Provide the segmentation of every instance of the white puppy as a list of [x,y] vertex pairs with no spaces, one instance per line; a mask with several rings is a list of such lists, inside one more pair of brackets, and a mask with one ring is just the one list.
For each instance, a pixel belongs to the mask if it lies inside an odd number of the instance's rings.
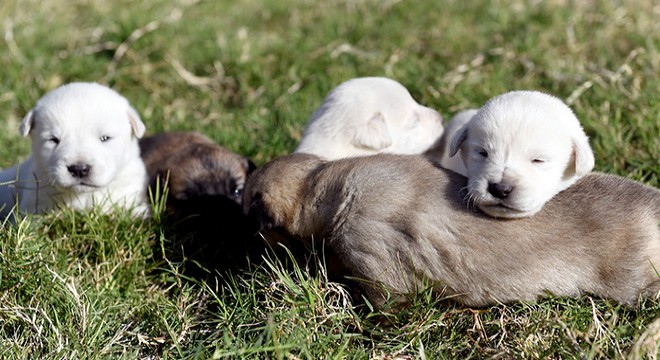
[[477,111],[455,116],[458,121],[465,121],[466,116],[471,119],[452,136],[448,154],[455,157],[459,150],[465,169],[454,169],[446,161],[443,165],[468,177],[468,198],[484,212],[492,217],[511,218],[529,217],[539,211],[547,201],[591,171],[594,166],[594,157],[586,135],[572,110],[559,99],[537,91],[513,91],[493,98]]
[[379,153],[417,154],[421,153],[432,145],[443,134],[442,117],[437,111],[421,105],[416,102],[405,87],[391,79],[380,77],[353,78],[341,84],[327,95],[322,104],[312,115],[304,131],[303,137],[295,152],[312,154],[328,159],[334,159]]
[[131,208],[135,214],[148,215],[148,205],[146,193],[148,179],[144,165],[140,157],[138,138],[144,134],[145,127],[137,113],[125,98],[107,87],[94,83],[70,83],[45,94],[25,117],[20,126],[22,136],[30,135],[32,142],[32,155],[17,166],[0,172],[0,215],[3,219],[10,215],[17,204],[19,213],[39,213],[59,207],[71,207],[75,209],[88,209],[96,205],[106,212],[117,206]]

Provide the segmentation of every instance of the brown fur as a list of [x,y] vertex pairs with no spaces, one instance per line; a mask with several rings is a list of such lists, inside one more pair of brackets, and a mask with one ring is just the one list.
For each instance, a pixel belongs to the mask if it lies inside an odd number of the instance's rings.
[[140,146],[143,160],[153,187],[157,178],[163,183],[169,172],[169,196],[177,200],[184,200],[202,196],[225,196],[239,203],[243,200],[240,195],[248,173],[255,167],[249,160],[218,145],[204,135],[194,132],[166,132],[160,134],[141,139]]
[[372,302],[382,306],[386,291],[397,296],[411,294],[429,285],[464,304],[477,306],[521,300],[532,301],[549,293],[559,296],[575,296],[588,293],[626,303],[634,303],[640,295],[651,295],[660,291],[660,280],[653,267],[660,267],[660,190],[620,177],[595,173],[587,176],[548,202],[541,212],[530,218],[511,220],[494,220],[464,203],[461,191],[466,185],[466,178],[438,167],[419,156],[382,155],[325,162],[313,156],[298,154],[277,159],[258,170],[248,179],[244,196],[244,209],[257,218],[263,229],[282,230],[292,238],[307,243],[323,241],[330,253],[336,254],[346,275],[363,279],[366,292]]

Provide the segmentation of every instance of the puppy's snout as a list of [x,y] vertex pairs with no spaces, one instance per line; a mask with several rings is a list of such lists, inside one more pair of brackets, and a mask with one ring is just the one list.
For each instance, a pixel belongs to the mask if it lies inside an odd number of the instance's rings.
[[72,176],[78,178],[86,178],[89,174],[91,170],[91,166],[87,164],[75,164],[67,166],[67,169]]
[[272,217],[269,213],[261,193],[256,193],[251,200],[246,200],[250,205],[247,207],[245,212],[249,219],[256,224],[259,228],[259,230],[269,230],[275,227],[275,222]]
[[487,189],[490,194],[499,199],[503,199],[505,198],[512,192],[513,188],[511,185],[504,183],[489,183]]

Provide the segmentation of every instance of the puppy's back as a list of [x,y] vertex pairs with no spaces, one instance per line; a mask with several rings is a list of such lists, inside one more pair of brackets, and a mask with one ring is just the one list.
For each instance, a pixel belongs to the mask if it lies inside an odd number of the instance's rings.
[[[465,178],[436,167],[419,157],[379,155],[373,157],[342,160],[322,165],[307,181],[315,186],[305,194],[319,204],[320,217],[328,219],[327,231],[330,245],[342,260],[352,276],[380,282],[393,292],[410,293],[427,280],[462,302],[471,305],[484,305],[500,301],[535,300],[549,292],[561,296],[576,296],[586,292],[628,303],[634,302],[639,294],[660,290],[658,279],[651,264],[660,266],[660,233],[658,226],[660,207],[660,191],[620,177],[600,174],[589,175],[549,202],[543,210],[531,218],[503,221],[488,217],[464,204],[460,191],[466,184]],[[368,286],[371,298],[378,298],[378,291]]]

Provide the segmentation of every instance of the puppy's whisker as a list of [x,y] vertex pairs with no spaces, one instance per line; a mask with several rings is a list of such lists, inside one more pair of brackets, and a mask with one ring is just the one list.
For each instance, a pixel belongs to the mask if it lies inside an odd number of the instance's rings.
[[474,194],[476,193],[470,191],[469,186],[465,186],[458,191],[462,194],[464,194],[463,203],[465,204],[466,208],[470,210],[475,210],[478,199],[478,196]]
[[474,194],[469,193],[466,198],[466,207],[471,210],[472,210],[476,209],[477,199],[474,195]]
[[468,207],[468,210],[471,206],[470,204],[472,200],[470,194],[466,194],[463,199],[463,205],[464,203],[467,209]]
[[459,194],[461,194],[465,196],[466,197],[470,195],[469,191],[469,187],[470,186],[466,185],[459,190]]

